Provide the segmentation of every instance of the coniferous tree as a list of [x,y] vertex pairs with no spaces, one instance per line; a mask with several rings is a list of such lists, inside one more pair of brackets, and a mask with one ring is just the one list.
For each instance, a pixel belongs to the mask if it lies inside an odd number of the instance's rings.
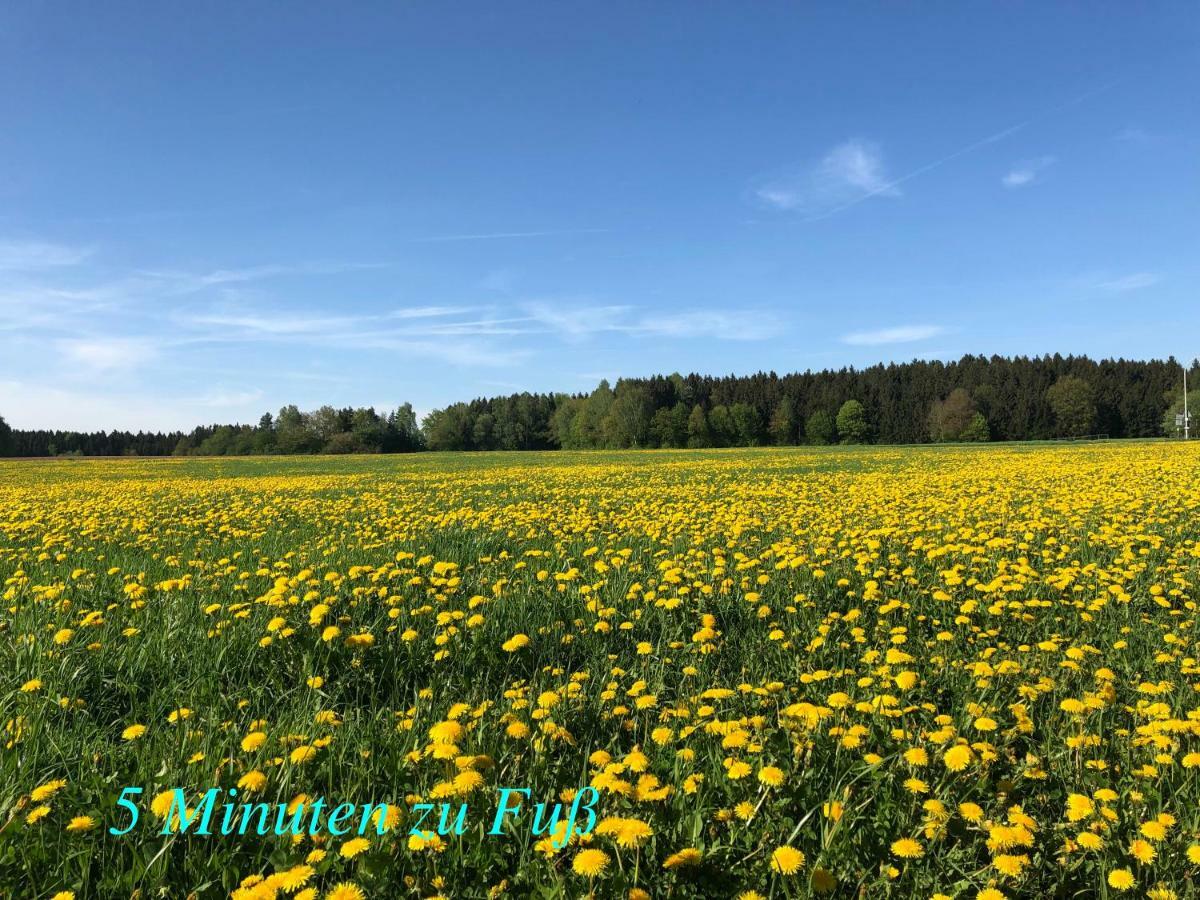
[[826,410],[817,410],[808,417],[805,427],[805,433],[806,443],[813,445],[828,445],[834,442],[836,435],[834,417]]

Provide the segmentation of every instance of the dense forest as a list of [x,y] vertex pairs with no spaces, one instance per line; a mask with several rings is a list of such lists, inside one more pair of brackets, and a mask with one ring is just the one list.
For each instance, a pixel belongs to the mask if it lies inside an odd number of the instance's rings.
[[[1113,438],[1173,435],[1181,398],[1182,366],[1173,359],[1146,362],[1054,356],[1030,358],[967,356],[956,362],[921,361],[778,376],[774,373],[722,377],[677,375],[622,379],[614,387],[603,381],[590,395],[516,395],[454,404],[431,413],[422,424],[429,449],[520,449],[624,447],[703,447],[847,443],[901,444],[943,441],[1030,440],[1101,435]],[[1194,362],[1191,378],[1200,375]]]
[[[189,433],[14,431],[0,417],[0,456],[89,455],[219,455],[406,452],[421,450],[502,450],[748,446],[847,443],[897,444],[954,441],[1001,441],[1102,436],[1111,438],[1177,436],[1183,368],[1174,358],[1144,362],[1055,355],[1040,357],[967,356],[956,362],[925,361],[784,375],[772,373],[719,377],[677,374],[603,382],[589,394],[521,394],[460,402],[432,412],[419,425],[410,403],[382,416],[372,408],[301,411],[290,405],[252,425],[199,426]],[[1193,362],[1188,379],[1200,386],[1200,364]],[[1199,390],[1188,401],[1196,406]]]

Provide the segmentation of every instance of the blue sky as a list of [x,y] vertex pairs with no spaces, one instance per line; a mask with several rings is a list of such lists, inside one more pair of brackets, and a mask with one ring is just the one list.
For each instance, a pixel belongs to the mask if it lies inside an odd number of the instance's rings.
[[1200,355],[1200,103],[1200,11],[1195,4],[565,4],[6,4],[0,11],[0,411],[15,427],[174,428],[215,421],[252,421],[285,403],[433,407],[455,400],[520,390],[590,390],[600,377],[695,371],[717,374],[799,370],[977,353],[1070,353],[1132,357]]

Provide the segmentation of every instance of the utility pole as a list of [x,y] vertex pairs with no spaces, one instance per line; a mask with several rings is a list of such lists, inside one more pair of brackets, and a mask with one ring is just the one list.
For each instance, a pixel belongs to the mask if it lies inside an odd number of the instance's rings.
[[1185,365],[1183,371],[1183,407],[1184,437],[1185,441],[1189,439],[1189,417],[1188,404],[1187,381],[1187,366]]

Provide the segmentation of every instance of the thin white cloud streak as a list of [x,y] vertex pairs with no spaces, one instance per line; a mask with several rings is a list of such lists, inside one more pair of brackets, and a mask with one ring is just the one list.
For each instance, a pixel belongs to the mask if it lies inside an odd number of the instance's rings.
[[907,325],[868,331],[855,332],[842,336],[841,341],[846,344],[857,346],[877,346],[902,343],[910,343],[928,339],[946,333],[945,327],[934,325]]
[[[529,317],[497,318],[443,322],[438,320],[472,311],[474,307],[423,306],[397,309],[381,314],[350,316],[299,316],[286,312],[209,313],[178,317],[177,321],[184,326],[219,329],[204,335],[191,337],[192,341],[230,342],[292,337],[340,335],[344,337],[360,331],[364,334],[422,336],[481,334],[525,334],[529,330],[510,328],[510,324],[530,321]],[[408,322],[402,331],[388,330],[381,326],[398,321]]]
[[403,319],[430,318],[456,315],[478,308],[470,306],[423,306],[419,307],[406,307],[395,309],[385,314],[382,318]]
[[673,315],[659,315],[645,317],[628,328],[631,333],[651,336],[681,338],[709,338],[738,341],[751,341],[764,340],[778,334],[778,322],[772,314],[746,314],[730,315],[719,312],[698,311]]
[[540,302],[524,303],[524,308],[532,320],[542,325],[544,330],[557,332],[571,339],[580,339],[599,332],[619,330],[620,320],[630,312],[633,307],[622,305],[614,305],[591,307],[575,305],[563,305]]
[[[149,310],[174,298],[224,289],[236,284],[286,275],[329,274],[381,267],[387,263],[325,262],[292,266],[269,265],[238,269],[219,269],[203,274],[162,270],[137,270],[130,276],[85,287],[64,287],[48,278],[48,265],[42,265],[36,281],[31,266],[35,260],[58,260],[63,267],[75,259],[83,260],[82,251],[55,251],[23,252],[24,264],[9,252],[7,260],[15,276],[0,283],[0,333],[39,330],[77,332],[85,321],[94,328],[96,317],[104,313],[134,315],[142,308]],[[391,315],[397,319],[451,314],[458,309],[443,306],[394,310]],[[21,246],[53,247],[58,245],[37,244]],[[0,256],[4,255],[6,245],[0,243]]]
[[1122,293],[1142,289],[1160,283],[1164,277],[1157,273],[1147,272],[1139,272],[1125,276],[1101,282],[1094,286],[1099,289],[1111,293]]
[[430,243],[514,239],[553,236],[561,236],[610,233],[612,229],[602,228],[570,229],[477,233],[455,234],[416,238],[410,239],[410,243]]
[[228,315],[214,314],[192,316],[185,319],[187,323],[194,326],[208,326],[229,331],[231,337],[237,334],[272,336],[316,334],[330,330],[344,328],[356,323],[360,319],[345,317],[309,317],[301,318],[284,314],[278,316],[252,315]]
[[1138,127],[1127,127],[1114,135],[1113,140],[1119,143],[1147,147],[1163,143],[1166,139],[1163,135],[1157,134]]
[[1016,164],[1002,177],[1001,182],[1003,186],[1009,189],[1015,189],[1031,185],[1040,181],[1045,170],[1056,163],[1056,157],[1047,155],[1034,159],[1026,160]]
[[[671,339],[707,338],[738,341],[764,340],[780,332],[777,318],[770,313],[732,315],[719,311],[693,310],[684,312],[638,315],[635,307],[625,305],[587,306],[532,302],[521,305],[522,315],[495,315],[445,320],[449,316],[465,314],[471,307],[425,307],[372,316],[308,317],[260,312],[200,314],[176,319],[185,331],[173,339],[178,343],[296,343],[357,349],[404,349],[448,359],[504,363],[524,358],[528,353],[474,340],[464,354],[448,349],[465,338],[508,338],[554,334],[573,344],[604,333]],[[407,320],[402,328],[387,328],[387,322],[398,318]]]
[[573,341],[579,341],[598,333],[615,332],[633,336],[675,338],[710,338],[722,340],[762,340],[779,333],[779,323],[773,314],[747,311],[736,315],[715,311],[694,310],[689,312],[633,316],[634,307],[622,305],[590,307],[562,307],[545,303],[528,303],[523,306],[533,320]]
[[[299,317],[285,313],[256,312],[200,314],[175,319],[184,331],[174,340],[180,345],[247,343],[296,344],[324,349],[395,352],[424,359],[433,359],[457,365],[499,366],[514,365],[530,356],[527,350],[501,347],[469,338],[530,333],[527,328],[513,328],[509,323],[525,323],[531,321],[528,317],[473,319],[440,323],[439,318],[466,313],[473,308],[426,306],[399,309],[376,315],[332,317],[318,316]],[[388,322],[405,321],[402,328],[387,327]]]
[[391,264],[383,262],[338,262],[334,261],[297,264],[269,264],[239,268],[222,268],[203,273],[194,273],[171,270],[145,270],[138,273],[142,277],[158,282],[163,286],[177,293],[191,293],[213,287],[250,282],[273,278],[302,275],[326,275],[383,268]]
[[120,289],[110,286],[79,290],[57,288],[41,285],[18,285],[0,289],[0,332],[16,332],[40,329],[76,330],[85,315],[117,311],[126,301]]
[[18,271],[65,267],[79,265],[91,255],[91,249],[74,247],[39,241],[0,241],[0,271]]

